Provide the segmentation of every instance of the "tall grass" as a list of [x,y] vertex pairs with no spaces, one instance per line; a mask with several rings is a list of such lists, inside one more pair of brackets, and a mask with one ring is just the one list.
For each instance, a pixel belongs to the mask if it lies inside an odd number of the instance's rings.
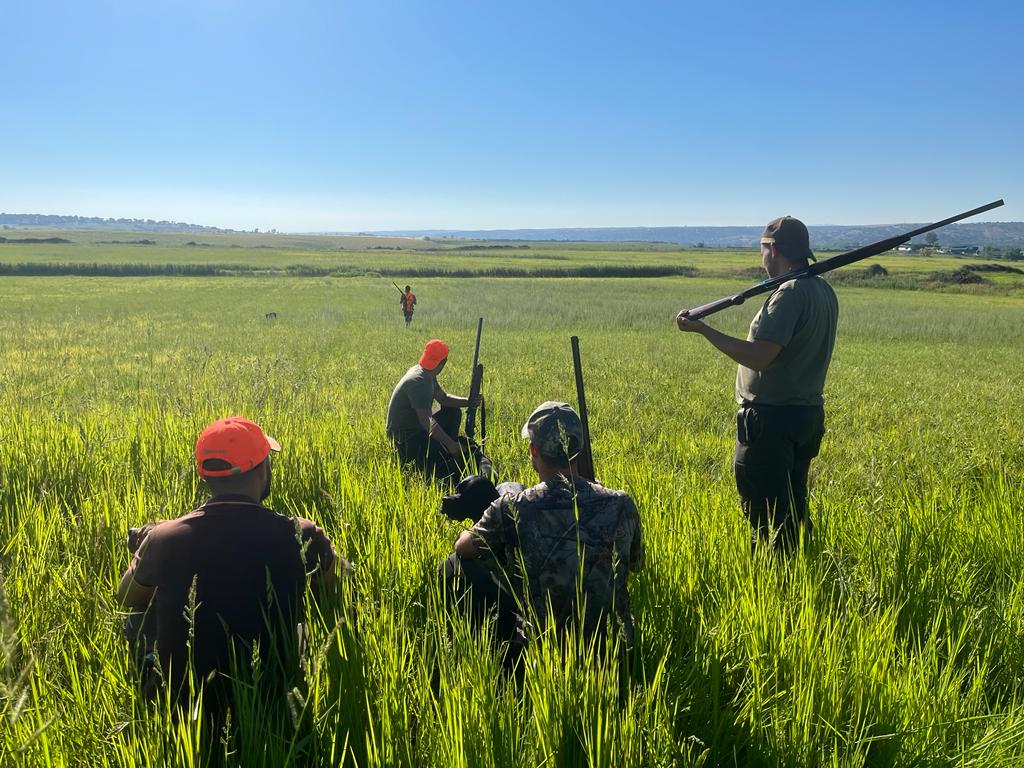
[[[1019,416],[1020,298],[899,292],[840,287],[841,328],[828,391],[828,434],[813,477],[814,546],[789,563],[750,553],[730,474],[733,366],[695,338],[674,331],[672,313],[720,295],[722,282],[699,278],[663,280],[420,280],[422,308],[407,332],[388,287],[372,280],[153,277],[145,279],[8,278],[0,288],[0,414],[0,573],[0,765],[426,765],[449,766],[622,765],[1018,765],[1024,756],[1024,592],[1019,575],[1024,569],[1024,433]],[[626,673],[578,644],[536,643],[527,650],[522,685],[501,678],[498,653],[438,601],[436,570],[461,528],[437,514],[441,492],[397,465],[383,436],[383,414],[391,388],[431,336],[446,338],[453,351],[441,381],[452,393],[467,389],[475,318],[486,316],[482,358],[487,366],[488,449],[504,479],[532,480],[517,429],[535,404],[548,398],[574,400],[567,338],[573,332],[582,340],[598,472],[608,485],[631,491],[641,512],[649,559],[630,585],[639,636]],[[203,731],[201,712],[175,713],[165,701],[147,707],[136,693],[112,591],[127,562],[126,527],[183,513],[203,499],[189,459],[195,436],[208,421],[232,412],[254,417],[285,446],[275,469],[274,508],[317,520],[356,567],[350,601],[313,618],[302,680],[270,701],[240,683],[241,704],[227,733]],[[718,315],[712,323],[742,333],[753,307]]]

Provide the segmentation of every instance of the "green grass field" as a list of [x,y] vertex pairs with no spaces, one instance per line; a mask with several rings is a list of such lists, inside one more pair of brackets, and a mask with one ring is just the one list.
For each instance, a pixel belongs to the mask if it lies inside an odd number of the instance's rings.
[[[100,276],[134,268],[139,275],[167,273],[171,277],[190,267],[225,276],[375,276],[407,280],[446,275],[515,277],[552,276],[665,276],[678,275],[738,278],[747,283],[759,279],[759,265],[756,254],[743,250],[688,249],[666,243],[618,243],[486,242],[345,236],[276,235],[245,233],[152,234],[132,232],[70,232],[55,230],[7,230],[2,234],[10,240],[59,237],[68,243],[34,243],[0,242],[0,274],[35,274],[44,266],[59,274]],[[883,265],[890,273],[889,277],[867,281],[874,287],[939,288],[933,277],[978,265],[1006,270],[982,272],[983,284],[969,288],[976,291],[1003,292],[1024,289],[1024,268],[1019,264],[929,253],[910,255],[890,252],[845,270],[843,281],[861,283],[860,273],[869,265]],[[820,259],[835,254],[821,252]]]
[[[1024,759],[1024,434],[1021,416],[1024,276],[1009,274],[979,286],[907,290],[838,283],[841,328],[827,389],[828,435],[812,473],[815,547],[788,563],[752,555],[731,478],[734,367],[700,338],[675,331],[674,313],[749,285],[756,254],[541,246],[520,252],[334,251],[302,244],[291,250],[105,245],[78,241],[71,245],[0,245],[0,262],[238,263],[385,266],[465,265],[483,277],[415,279],[420,304],[411,330],[405,329],[389,277],[5,277],[0,280],[0,565],[5,602],[0,605],[0,766],[206,765],[216,756],[244,766],[345,764],[362,766],[1019,765]],[[392,387],[431,336],[447,339],[453,351],[441,383],[455,394],[467,390],[475,325],[483,315],[489,451],[504,479],[531,481],[520,425],[535,405],[545,399],[575,400],[568,336],[581,336],[598,474],[606,484],[634,494],[644,525],[649,560],[630,585],[639,636],[628,677],[578,649],[540,642],[529,649],[524,686],[499,685],[496,655],[436,605],[435,572],[462,527],[438,515],[440,492],[399,467],[384,437],[384,410]],[[355,567],[353,607],[339,624],[333,612],[313,624],[304,685],[280,702],[244,696],[230,734],[210,739],[192,718],[138,703],[112,592],[128,561],[125,528],[185,512],[203,499],[190,457],[196,434],[211,420],[234,413],[254,418],[282,443],[271,505],[319,522]],[[492,263],[526,269],[549,263],[537,253],[551,254],[550,265],[686,264],[696,275],[652,279],[488,278]],[[892,274],[957,269],[965,260],[877,257]],[[717,314],[711,325],[744,334],[756,305]]]

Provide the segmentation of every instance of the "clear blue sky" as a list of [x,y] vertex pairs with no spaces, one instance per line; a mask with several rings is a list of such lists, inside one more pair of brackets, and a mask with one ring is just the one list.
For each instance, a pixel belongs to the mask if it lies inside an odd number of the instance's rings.
[[813,224],[880,223],[934,220],[1003,196],[1008,204],[989,220],[1024,220],[1024,6],[1018,2],[644,2],[305,0],[4,1],[0,69],[0,211],[176,219],[226,227],[292,230],[759,224],[786,212]]

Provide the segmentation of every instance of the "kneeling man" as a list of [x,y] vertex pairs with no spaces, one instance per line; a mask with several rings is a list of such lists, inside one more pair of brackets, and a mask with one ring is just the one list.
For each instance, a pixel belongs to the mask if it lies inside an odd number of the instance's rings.
[[236,663],[246,664],[256,651],[264,663],[283,664],[288,646],[294,647],[298,624],[303,620],[307,578],[315,591],[332,583],[348,565],[336,554],[326,533],[309,520],[280,515],[262,504],[271,490],[271,453],[281,447],[255,423],[239,416],[214,421],[199,437],[194,451],[198,473],[213,494],[201,507],[179,518],[147,526],[129,542],[138,549],[116,592],[118,600],[146,622],[129,621],[129,634],[138,660],[148,655],[156,664],[144,673],[143,690],[150,695],[162,681],[176,693],[184,690],[190,668],[195,689],[203,685],[213,688],[221,705],[230,687],[224,677]]
[[610,490],[577,474],[575,459],[584,441],[581,419],[568,404],[548,401],[540,405],[525,423],[521,435],[529,440],[529,456],[540,481],[535,486],[496,500],[477,523],[458,537],[452,554],[441,567],[446,590],[469,600],[471,615],[478,622],[496,610],[498,639],[516,644],[531,623],[563,630],[582,616],[582,630],[587,637],[602,632],[610,622],[627,647],[634,641],[634,624],[627,589],[627,574],[640,568],[644,554],[640,519],[632,498],[623,491]]
[[[461,409],[479,406],[480,402],[450,395],[442,389],[437,379],[447,362],[449,351],[448,345],[440,339],[433,339],[427,342],[417,364],[409,369],[393,390],[387,411],[386,432],[403,462],[411,462],[421,471],[439,481],[446,482],[457,480],[466,469],[467,460],[471,455],[475,460],[479,474],[490,474],[489,463],[480,451],[465,438],[460,439]],[[441,408],[434,413],[431,407],[436,400]]]

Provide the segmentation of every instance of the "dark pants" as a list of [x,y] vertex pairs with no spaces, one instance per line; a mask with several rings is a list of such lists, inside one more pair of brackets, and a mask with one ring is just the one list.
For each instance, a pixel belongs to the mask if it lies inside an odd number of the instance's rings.
[[285,693],[295,685],[299,667],[299,632],[295,633],[296,646],[291,646],[288,638],[273,642],[264,654],[265,673],[255,678],[252,669],[253,647],[251,643],[236,638],[237,643],[233,651],[234,658],[227,670],[212,670],[189,681],[185,671],[167,678],[161,669],[155,648],[157,630],[155,612],[131,612],[125,619],[124,630],[133,662],[142,700],[149,702],[157,700],[164,688],[168,686],[170,699],[175,705],[174,713],[179,713],[179,707],[189,708],[191,694],[189,689],[202,687],[202,709],[207,725],[212,726],[212,732],[218,733],[225,723],[228,711],[237,706],[232,678],[259,684],[252,695],[270,701],[284,701]]
[[525,637],[522,630],[523,622],[517,610],[517,605],[507,582],[500,574],[479,560],[465,560],[452,553],[439,567],[442,592],[448,606],[466,611],[472,626],[477,630],[493,617],[494,621],[494,637],[497,642],[505,644],[504,663],[506,667],[514,666],[525,645]]
[[405,319],[405,323],[407,326],[411,324],[413,317],[413,312],[411,311],[404,312]]
[[443,407],[432,416],[440,427],[451,437],[463,444],[463,455],[462,460],[450,454],[444,445],[424,432],[417,433],[401,441],[396,441],[395,446],[400,458],[404,462],[411,462],[422,472],[440,482],[457,482],[463,474],[478,474],[490,477],[492,471],[490,461],[476,444],[467,438],[458,435],[461,424],[462,413],[461,409],[452,407]]
[[801,527],[805,540],[809,539],[813,526],[809,516],[808,497],[808,476],[811,460],[818,455],[824,431],[824,409],[820,406],[753,406],[742,407],[737,414],[737,438],[734,457],[735,478],[744,513],[753,528],[753,545],[769,540],[777,551],[789,553],[799,542]]
[[[402,462],[412,462],[420,471],[440,481],[450,481],[459,477],[461,467],[444,445],[424,432],[420,432],[394,443]],[[450,437],[457,437],[461,422],[461,408],[444,407],[432,415],[435,421]]]

